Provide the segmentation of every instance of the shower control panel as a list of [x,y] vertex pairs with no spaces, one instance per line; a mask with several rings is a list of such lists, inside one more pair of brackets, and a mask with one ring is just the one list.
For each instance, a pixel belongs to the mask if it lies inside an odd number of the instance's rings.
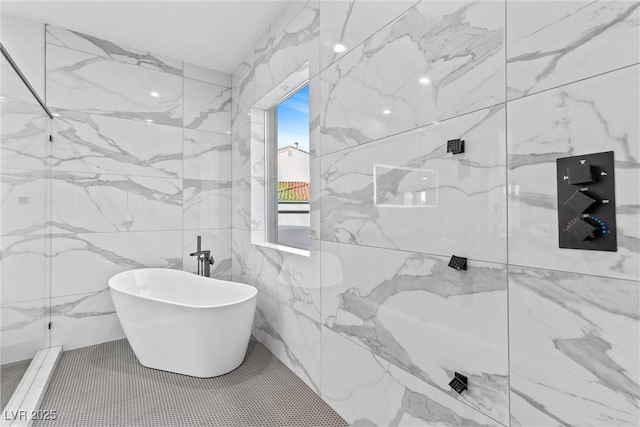
[[558,206],[559,248],[564,248],[609,251],[617,251],[616,234],[614,156],[613,151],[557,159],[557,184]]

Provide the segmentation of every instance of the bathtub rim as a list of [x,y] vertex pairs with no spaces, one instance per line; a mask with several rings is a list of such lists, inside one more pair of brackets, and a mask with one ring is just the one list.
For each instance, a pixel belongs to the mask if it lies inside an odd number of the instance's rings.
[[[222,308],[237,305],[251,300],[252,299],[257,298],[258,291],[256,287],[243,283],[196,275],[182,270],[167,268],[139,268],[124,271],[111,276],[108,281],[108,289],[113,292],[113,291],[136,298],[168,304],[187,308],[200,309]],[[112,280],[119,276],[124,275],[133,271],[146,271],[144,270],[169,271],[176,271],[188,275],[192,274],[199,278],[208,279],[216,281],[226,282],[230,284],[243,286],[252,290],[252,294],[247,297],[230,303],[213,305],[193,305],[157,298],[153,298],[116,288],[117,287],[112,286]]]

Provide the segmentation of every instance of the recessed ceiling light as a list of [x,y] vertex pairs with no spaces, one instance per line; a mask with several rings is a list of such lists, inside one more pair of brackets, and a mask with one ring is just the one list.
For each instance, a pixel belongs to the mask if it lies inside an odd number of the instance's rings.
[[419,83],[423,85],[427,85],[431,83],[430,79],[427,77],[422,77],[419,79]]
[[339,43],[335,45],[334,44],[333,51],[336,53],[342,53],[346,51],[346,47],[342,44]]
[[52,113],[52,116],[57,117],[59,117],[61,115],[57,113]]
[[151,91],[153,92],[150,92],[150,96],[155,97],[156,97],[156,98],[160,96],[161,95],[157,92],[155,91]]
[[391,113],[392,112],[388,109],[384,109],[382,113],[385,115],[390,115]]
[[149,123],[153,123],[153,120],[149,119],[144,120]]

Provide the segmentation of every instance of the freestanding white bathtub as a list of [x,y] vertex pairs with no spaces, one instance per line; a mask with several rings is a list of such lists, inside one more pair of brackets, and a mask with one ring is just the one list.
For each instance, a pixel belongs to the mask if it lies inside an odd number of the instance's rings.
[[244,359],[251,333],[256,303],[257,289],[249,285],[198,276],[194,274],[177,270],[156,268],[125,271],[114,276],[109,281],[112,298],[120,322],[131,346],[141,364],[147,367],[198,377],[212,377],[227,373],[238,367]]

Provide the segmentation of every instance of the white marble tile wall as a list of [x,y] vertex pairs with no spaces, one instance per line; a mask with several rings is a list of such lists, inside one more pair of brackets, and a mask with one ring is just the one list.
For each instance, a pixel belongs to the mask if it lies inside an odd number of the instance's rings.
[[[183,108],[182,77],[107,58],[73,50],[49,44],[47,48],[47,103],[52,107],[127,119],[133,119],[175,126],[182,126]],[[149,96],[153,92],[159,93],[158,97]]]
[[499,426],[500,424],[476,411],[447,394],[438,391],[418,378],[327,329],[323,328],[322,335],[322,397],[328,403],[352,425],[405,426]]
[[322,241],[321,259],[322,267],[322,312],[323,326],[350,339],[380,357],[446,393],[452,393],[448,386],[454,371],[464,372],[475,387],[460,397],[463,401],[504,424],[508,423],[507,284],[506,265],[469,260],[468,271],[460,272],[448,267],[449,257],[437,256]]
[[[182,129],[178,127],[151,124],[146,122],[127,120],[70,110],[55,109],[56,116],[53,132],[55,143],[51,145],[52,153],[51,165],[53,171],[108,173],[132,176],[140,176],[166,178],[181,178],[183,174],[183,154]],[[189,146],[191,153],[198,143],[192,142]]]
[[182,231],[154,231],[99,233],[54,233],[52,239],[51,267],[52,271],[52,293],[54,297],[100,291],[107,288],[107,281],[112,275],[125,270],[148,267],[182,268]]
[[282,303],[268,295],[260,292],[257,305],[254,328],[254,336],[261,342],[277,357],[294,372],[310,387],[320,395],[321,389],[321,329],[320,324],[287,305]]
[[[503,106],[497,106],[431,125],[402,134],[323,156],[321,160],[321,235],[324,240],[408,250],[442,255],[457,253],[472,258],[504,263],[506,259],[505,152],[505,110]],[[466,153],[454,156],[446,152],[446,140],[455,138],[466,140]]]
[[231,89],[227,87],[215,85],[208,83],[190,79],[184,79],[184,128],[202,130],[220,133],[226,133],[231,131]]
[[2,100],[3,110],[9,106],[11,101],[15,101],[34,106],[36,106],[36,100],[28,89],[23,83],[18,75],[11,66],[4,56],[0,56],[0,96]]
[[123,62],[179,76],[183,76],[183,63],[178,60],[157,55],[150,52],[131,48],[89,35],[73,31],[50,25],[46,26],[46,40],[48,44],[60,46],[79,51],[114,59]]
[[3,57],[2,62],[2,92],[0,98],[0,291],[0,364],[32,358],[36,351],[49,345],[48,321],[50,288],[49,242],[50,178],[48,159],[50,153],[48,138],[52,122]]
[[322,72],[321,79],[322,136],[321,153],[325,154],[364,143],[438,121],[498,104],[504,101],[505,64],[504,59],[504,2],[485,0],[481,1],[430,2],[425,0],[417,4]]
[[231,148],[231,135],[210,132],[190,129],[184,129],[183,158],[184,173],[183,176],[186,179],[215,180],[230,181],[232,179]]
[[62,345],[68,350],[125,338],[119,322],[108,289],[104,289],[96,292],[77,295],[69,295],[51,299],[51,321],[53,325],[51,332],[51,345]]
[[46,160],[49,153],[47,138],[50,122],[44,111],[38,104],[12,101],[5,99],[0,99],[0,109],[2,129],[2,143],[0,147],[0,166],[2,170],[11,169],[46,170],[47,166]]
[[[37,351],[49,346],[50,338],[48,329],[50,300],[46,298],[0,305],[0,313],[2,344],[0,356],[2,364],[28,359],[32,358]],[[42,286],[45,284],[38,284],[33,288]]]
[[255,94],[256,98],[251,104],[264,96],[274,87],[301,66],[304,62],[309,61],[309,76],[312,77],[318,74],[319,69],[318,54],[318,46],[320,23],[319,0],[308,0],[304,6],[282,30],[277,22],[256,45],[253,61],[251,65],[253,70],[252,74],[255,80]]
[[[306,381],[352,425],[639,425],[639,357],[640,219],[639,53],[640,25],[638,2],[614,0],[550,2],[512,0],[340,2],[311,0],[278,21],[245,58],[232,76],[232,278],[258,287],[259,296],[254,335]],[[252,246],[251,195],[261,184],[250,177],[257,163],[252,160],[251,106],[307,60],[310,64],[313,119],[311,128],[312,174],[320,183],[312,193],[312,208],[316,213],[310,258]],[[615,150],[617,184],[618,251],[609,253],[557,249],[555,162],[558,157]],[[470,390],[458,396],[447,385],[455,370],[469,376]],[[469,257],[469,270],[460,273],[446,266],[451,254]],[[445,152],[447,139],[464,138],[467,152],[454,156]],[[321,360],[306,355],[319,344]],[[302,349],[295,345],[301,330],[306,341]],[[344,53],[332,51],[336,43],[345,45]]]
[[346,54],[418,2],[418,0],[368,1],[350,0],[346,1],[320,1],[321,22],[320,35],[320,66],[322,70],[339,58]]
[[640,334],[639,312],[640,288],[637,282],[556,271],[516,267],[509,267],[509,299],[511,371],[511,408],[512,426],[538,425],[627,426],[637,425],[640,408],[640,371],[638,338]]
[[[2,289],[3,341],[3,355],[14,359],[35,347],[32,338],[19,338],[21,334],[52,321],[51,343],[68,349],[123,338],[106,283],[112,275],[128,269],[155,267],[195,270],[195,260],[187,255],[195,249],[197,235],[202,235],[205,248],[211,249],[215,262],[211,275],[231,279],[231,195],[232,191],[231,124],[231,75],[64,29],[47,25],[47,101],[55,116],[50,132],[44,116],[30,106],[14,104],[2,109],[2,193],[3,217],[3,281],[12,283]],[[24,292],[23,282],[47,281],[39,292]],[[53,144],[46,140],[51,132]]]
[[569,1],[553,1],[553,7],[541,7],[537,1],[507,1],[507,93],[510,100],[601,74],[640,62],[640,40],[637,35],[640,22],[640,6],[637,1],[615,0],[589,1],[585,0]]

